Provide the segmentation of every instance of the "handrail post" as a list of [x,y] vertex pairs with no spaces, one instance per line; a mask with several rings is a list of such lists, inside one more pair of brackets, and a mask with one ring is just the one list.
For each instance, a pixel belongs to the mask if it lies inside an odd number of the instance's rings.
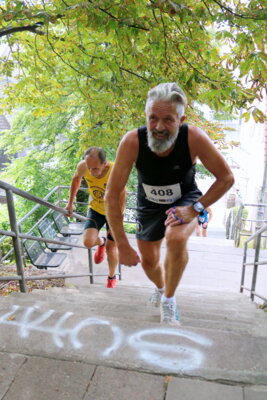
[[56,203],[60,205],[61,203],[60,204],[61,198],[61,189],[62,188],[58,187],[57,192],[58,203]]
[[[26,258],[24,252],[22,252],[22,259],[24,268],[26,268]],[[18,231],[21,235],[22,231],[21,227],[17,222]],[[20,242],[21,244],[21,241]]]
[[251,286],[250,295],[252,302],[254,299],[254,295],[256,284],[257,277],[258,265],[260,249],[261,238],[261,234],[260,233],[257,237],[256,242],[255,255],[254,260],[254,264],[252,280]]
[[90,247],[88,250],[88,260],[89,266],[90,280],[90,284],[93,284],[94,283],[93,266],[92,255],[92,251]]
[[17,274],[22,278],[19,282],[21,292],[27,292],[27,289],[24,277],[23,263],[22,258],[22,254],[20,245],[19,232],[16,219],[16,215],[15,211],[13,195],[12,190],[8,189],[6,191],[7,204],[10,221],[11,230],[16,233],[16,237],[12,237],[14,249],[16,264],[17,270]]
[[247,256],[247,250],[248,246],[246,242],[245,241],[244,248],[243,258],[242,271],[241,277],[240,290],[241,294],[243,291],[243,289],[245,277],[246,262]]
[[236,223],[234,234],[234,237],[235,247],[239,247],[240,243],[240,235],[242,228],[242,218],[244,207],[244,206],[242,203],[239,208],[235,219]]

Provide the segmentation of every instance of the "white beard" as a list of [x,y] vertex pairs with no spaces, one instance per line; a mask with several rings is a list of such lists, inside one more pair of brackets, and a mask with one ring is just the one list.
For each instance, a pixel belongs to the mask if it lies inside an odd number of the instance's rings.
[[174,143],[176,140],[177,139],[179,130],[177,128],[177,132],[175,134],[171,135],[164,140],[162,140],[158,139],[153,136],[153,131],[151,131],[147,129],[148,136],[147,134],[148,145],[151,150],[156,153],[163,153],[169,149]]

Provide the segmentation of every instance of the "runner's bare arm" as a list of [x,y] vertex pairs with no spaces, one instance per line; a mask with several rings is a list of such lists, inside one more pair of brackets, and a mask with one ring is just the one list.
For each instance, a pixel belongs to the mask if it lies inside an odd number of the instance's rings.
[[65,207],[70,213],[71,216],[73,212],[73,203],[76,195],[79,189],[81,182],[83,176],[84,176],[86,169],[86,165],[84,160],[80,161],[82,162],[79,162],[76,168],[74,175],[73,175],[71,184],[69,197],[67,206]]
[[[228,165],[205,132],[198,128],[190,126],[188,133],[188,141],[192,162],[194,163],[198,157],[206,168],[214,175],[215,181],[206,193],[198,199],[206,208],[218,200],[234,183],[234,177]],[[167,226],[173,226],[181,224],[180,220],[173,219],[173,212],[177,218],[182,218],[183,223],[190,223],[198,214],[193,208],[192,206],[183,206],[179,207],[176,207],[174,211],[171,207],[166,213],[167,217],[165,224]]]
[[215,177],[215,181],[209,189],[204,195],[200,197],[199,201],[206,207],[207,207],[214,203],[225,194],[234,183],[234,177],[232,172],[230,168],[221,154],[207,135],[207,134],[200,129],[195,127],[190,127],[189,133],[189,145],[193,162],[197,156],[203,164]]
[[138,152],[138,146],[137,129],[126,134],[120,144],[117,153],[116,159],[109,178],[105,195],[105,200],[106,214],[113,235],[118,247],[120,262],[125,265],[136,265],[139,261],[139,257],[133,248],[131,248],[123,227],[123,211],[121,205],[123,195],[128,179],[129,175],[136,160]]
[[120,207],[122,211],[122,213],[124,213],[126,204],[126,186],[122,192],[121,191],[120,200]]

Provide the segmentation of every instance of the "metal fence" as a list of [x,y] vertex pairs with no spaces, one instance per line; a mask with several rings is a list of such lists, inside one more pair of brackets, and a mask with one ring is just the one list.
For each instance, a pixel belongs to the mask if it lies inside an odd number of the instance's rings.
[[[246,290],[250,292],[250,296],[253,302],[255,296],[267,302],[267,298],[263,294],[256,291],[258,269],[259,265],[263,266],[267,264],[267,262],[262,255],[261,250],[266,249],[266,234],[267,228],[265,216],[267,204],[262,204],[244,203],[246,204],[241,204],[237,210],[232,208],[229,213],[226,222],[226,235],[227,239],[233,239],[236,247],[241,245],[241,237],[248,237],[243,241],[244,248],[240,288],[240,292]],[[247,267],[252,269],[252,276],[250,285],[245,286],[245,282]],[[251,257],[255,259],[248,262],[248,254],[249,244],[253,244],[249,247],[252,247],[251,252],[254,253]],[[257,217],[255,218],[247,218],[251,215]],[[261,218],[256,218],[260,216]]]
[[[249,237],[261,228],[267,221],[265,218],[265,213],[267,209],[267,204],[261,204],[245,203],[240,205],[238,209],[235,208],[231,208],[227,217],[226,224],[226,238],[229,239],[234,240],[235,246],[238,247],[240,246],[242,237]],[[248,218],[247,213],[253,216],[260,214],[261,218]],[[261,212],[257,213],[260,208]],[[267,237],[265,234],[263,237]]]
[[[33,235],[32,232],[41,220],[45,218],[52,210],[57,211],[67,216],[68,216],[68,211],[61,207],[48,201],[56,192],[57,196],[57,203],[67,202],[62,198],[61,193],[62,190],[69,190],[69,186],[57,186],[43,199],[28,193],[4,182],[0,180],[0,188],[4,190],[6,194],[6,201],[10,224],[10,230],[6,230],[0,229],[0,234],[2,237],[0,240],[1,245],[7,237],[11,237],[13,242],[13,248],[3,256],[1,262],[5,261],[10,254],[14,252],[17,274],[13,276],[1,276],[0,281],[19,281],[20,291],[25,293],[27,290],[26,281],[29,280],[52,279],[78,277],[90,277],[90,283],[94,283],[94,276],[103,276],[103,274],[95,274],[93,270],[93,265],[91,249],[87,249],[85,246],[72,243],[66,242],[70,247],[86,249],[88,253],[89,272],[85,274],[41,275],[43,276],[24,276],[24,255],[22,250],[21,241],[23,239],[27,239],[56,244],[62,244],[62,242],[58,240],[48,239]],[[19,221],[17,221],[14,199],[14,195],[22,197],[37,204]],[[31,228],[27,233],[21,233],[21,225],[41,206],[45,206],[48,210]],[[81,221],[86,221],[87,218],[77,213],[73,213],[73,217]],[[119,264],[119,279],[121,279],[121,267]]]

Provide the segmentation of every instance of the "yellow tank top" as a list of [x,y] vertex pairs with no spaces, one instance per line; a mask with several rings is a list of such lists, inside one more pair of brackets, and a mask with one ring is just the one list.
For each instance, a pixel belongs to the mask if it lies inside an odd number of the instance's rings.
[[89,204],[89,207],[95,211],[103,215],[105,215],[104,201],[104,196],[107,184],[108,179],[112,168],[114,164],[113,162],[110,162],[109,168],[106,174],[103,178],[97,178],[91,175],[88,169],[87,168],[84,177],[88,186],[88,190],[89,194],[92,199]]

